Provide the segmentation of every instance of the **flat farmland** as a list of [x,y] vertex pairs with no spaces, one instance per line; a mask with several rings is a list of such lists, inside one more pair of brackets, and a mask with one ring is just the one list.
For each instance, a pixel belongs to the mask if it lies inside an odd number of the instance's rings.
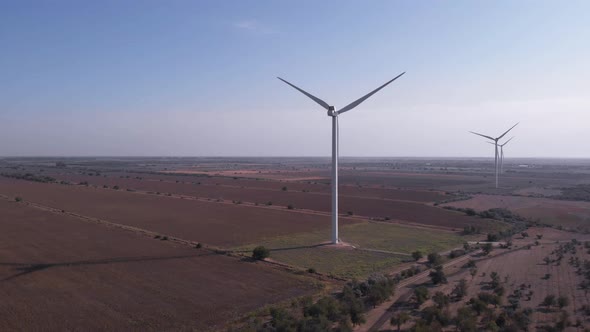
[[76,218],[31,208],[21,203],[0,200],[0,296],[0,323],[3,331],[42,330],[112,330],[220,330],[225,324],[265,305],[316,292],[311,280],[272,268],[264,264],[247,262],[201,249],[193,249],[149,238],[132,232],[81,221]]
[[472,208],[479,211],[494,208],[505,208],[517,213],[525,217],[537,219],[544,223],[571,228],[577,228],[590,229],[590,202],[580,201],[569,201],[544,198],[539,198],[519,196],[479,195],[474,195],[471,199],[463,201],[452,202],[444,205],[465,208]]
[[[120,178],[91,177],[82,180],[100,186],[102,184],[110,186],[118,185],[122,188],[131,188],[144,191],[167,193],[173,193],[183,195],[264,204],[271,201],[273,205],[286,207],[291,205],[298,209],[302,209],[329,213],[331,209],[330,195],[326,193],[318,193],[281,190],[280,184],[276,184],[276,190],[245,188],[234,186],[193,184]],[[441,227],[462,229],[465,225],[477,225],[485,229],[490,222],[478,218],[416,202],[356,196],[341,195],[339,201],[340,213],[346,213],[351,212],[356,215],[374,218],[387,218],[398,221]],[[412,200],[421,198],[432,199],[443,196],[436,192],[420,191],[390,190],[348,187],[345,192],[351,193],[357,190],[374,190],[381,193],[387,191],[395,193],[401,197],[407,192]]]
[[[264,238],[330,228],[330,217],[306,213],[294,213],[286,210],[260,208],[231,204],[207,202],[117,191],[55,184],[44,184],[4,178],[0,178],[0,194],[12,197],[20,196],[25,200],[84,215],[117,223],[146,229],[164,234],[217,246],[226,247],[255,242]],[[356,221],[343,218],[342,225]]]
[[[132,188],[136,189],[184,194],[205,195],[209,190],[213,195],[216,191],[209,186],[233,187],[243,189],[252,189],[278,191],[282,191],[283,187],[292,192],[318,193],[331,194],[331,187],[327,184],[320,183],[292,182],[288,183],[275,181],[220,177],[162,176],[150,174],[132,174],[113,176],[96,176],[65,174],[55,174],[57,179],[77,183],[85,181],[93,184],[113,186],[117,185],[123,188]],[[375,198],[397,200],[406,200],[420,202],[432,202],[445,199],[446,195],[442,192],[427,190],[403,190],[390,188],[364,187],[345,185],[339,187],[339,195],[369,198]],[[201,185],[205,188],[193,187]],[[141,181],[135,177],[142,177]]]
[[448,174],[424,173],[398,172],[365,172],[367,173],[349,171],[341,173],[340,181],[344,184],[356,184],[391,187],[418,189],[437,189],[449,186],[468,185],[480,185],[489,182],[482,176]]

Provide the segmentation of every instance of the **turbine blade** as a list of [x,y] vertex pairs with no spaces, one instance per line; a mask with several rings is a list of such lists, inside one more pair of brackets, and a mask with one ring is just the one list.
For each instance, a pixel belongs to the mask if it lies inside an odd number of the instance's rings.
[[504,136],[515,127],[520,123],[517,123],[509,129],[496,139],[498,139],[498,140],[502,138]]
[[495,139],[489,136],[488,136],[474,132],[470,131],[470,133],[481,136],[485,138],[491,139],[491,140],[495,141]]
[[359,99],[346,106],[338,111],[338,114],[340,114],[348,111],[356,107],[374,94],[395,80],[405,74],[405,72],[403,72],[397,76],[384,84],[376,89],[367,94]]
[[279,77],[276,77],[280,80],[294,88],[308,97],[313,100],[317,103],[323,107],[327,110],[330,110],[330,106],[327,103],[320,99],[301,89],[285,80]]
[[502,144],[501,147],[503,147],[504,146],[514,138],[516,138],[514,136],[512,137]]

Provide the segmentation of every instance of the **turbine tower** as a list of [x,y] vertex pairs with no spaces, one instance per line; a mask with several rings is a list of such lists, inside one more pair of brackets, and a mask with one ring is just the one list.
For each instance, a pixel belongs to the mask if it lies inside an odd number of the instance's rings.
[[498,141],[502,138],[510,131],[520,123],[517,123],[501,135],[499,137],[495,138],[485,135],[471,131],[469,132],[471,133],[492,140],[495,147],[495,187],[498,188],[498,159],[499,155],[498,146]]
[[332,243],[337,245],[339,241],[338,232],[338,166],[339,144],[339,135],[338,116],[343,113],[353,109],[377,92],[398,78],[405,74],[405,71],[397,76],[376,89],[370,92],[364,96],[337,111],[335,110],[334,106],[330,106],[329,104],[279,77],[277,78],[305,95],[327,110],[327,115],[332,118],[332,168],[331,172],[332,196]]
[[[502,174],[504,173],[503,168],[503,162],[504,158],[503,147],[515,137],[512,137],[502,144],[499,144],[500,150],[500,160],[499,165],[500,169],[499,173]],[[487,142],[487,143],[491,144],[495,144],[492,142]]]

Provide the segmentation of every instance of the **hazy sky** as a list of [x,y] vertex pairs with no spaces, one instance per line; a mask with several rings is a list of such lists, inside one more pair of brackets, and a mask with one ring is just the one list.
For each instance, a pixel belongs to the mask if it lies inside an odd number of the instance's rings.
[[331,123],[324,109],[275,78],[280,76],[338,107],[344,106],[403,71],[408,73],[354,110],[340,116],[342,156],[489,156],[493,147],[467,131],[472,130],[496,136],[520,120],[521,124],[513,130],[516,137],[506,148],[506,155],[522,157],[590,157],[590,1],[159,1],[44,1],[4,0],[0,2],[0,156],[57,155],[310,156],[329,156]]

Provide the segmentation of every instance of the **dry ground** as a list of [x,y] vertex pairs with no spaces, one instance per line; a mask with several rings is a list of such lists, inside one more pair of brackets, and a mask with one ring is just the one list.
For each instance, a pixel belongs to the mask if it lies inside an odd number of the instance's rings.
[[0,200],[0,325],[3,331],[14,330],[95,330],[169,330],[190,329],[203,330],[220,328],[226,323],[262,306],[297,296],[315,292],[311,280],[256,263],[246,262],[202,249],[188,248],[149,238],[130,232],[85,222],[66,216],[38,210],[19,203]]
[[568,201],[545,198],[538,198],[519,196],[479,195],[474,195],[472,199],[445,204],[445,205],[464,208],[472,208],[479,211],[494,208],[506,208],[518,214],[528,218],[537,219],[543,223],[575,229],[579,227],[583,229],[589,229],[590,225],[590,202],[578,201]]

